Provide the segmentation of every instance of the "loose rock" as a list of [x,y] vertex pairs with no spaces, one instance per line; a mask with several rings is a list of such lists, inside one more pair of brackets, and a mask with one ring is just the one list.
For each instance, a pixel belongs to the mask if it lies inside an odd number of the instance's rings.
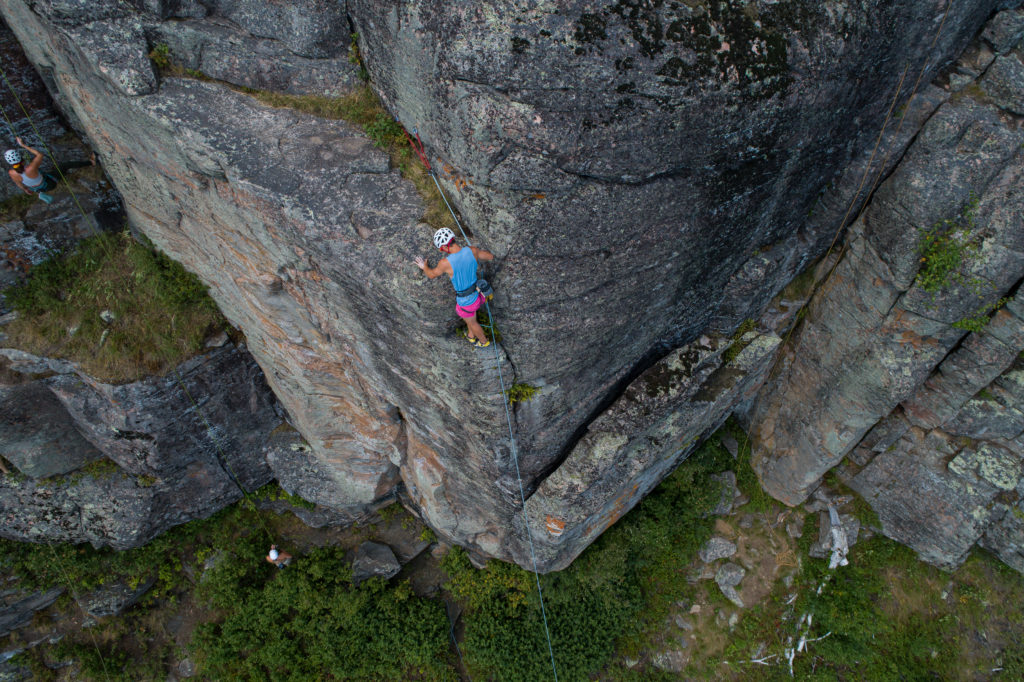
[[736,552],[737,548],[735,544],[726,538],[719,536],[712,536],[699,551],[698,555],[701,561],[705,563],[710,563],[719,559],[733,556]]
[[381,543],[365,542],[359,546],[352,568],[353,572],[353,581],[357,584],[373,577],[380,577],[386,580],[398,574],[401,570],[401,566],[390,547]]

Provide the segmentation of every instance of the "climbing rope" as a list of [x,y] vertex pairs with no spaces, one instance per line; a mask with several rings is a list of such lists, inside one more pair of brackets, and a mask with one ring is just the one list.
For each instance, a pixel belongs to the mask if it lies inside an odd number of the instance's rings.
[[[9,80],[4,69],[0,65],[0,75],[18,104],[53,164],[55,169],[64,183],[83,217],[88,225],[88,217],[69,181],[61,169],[52,151],[39,130],[24,104]],[[13,131],[14,128],[12,123],[8,117],[4,108],[0,107],[9,128]]]
[[[543,623],[554,679],[557,682],[558,678],[552,643],[537,565],[536,552],[526,508],[525,492],[520,471],[518,455],[507,394],[502,372],[497,340],[495,336],[495,319],[485,296],[484,302],[490,324],[488,326],[491,331],[496,366],[498,373],[509,436],[512,458],[514,463],[521,503],[522,514],[529,544],[533,570],[541,608]],[[418,132],[414,129],[415,140],[406,132],[408,140],[414,151],[423,163],[454,220],[469,248],[472,244],[459,219],[449,202],[428,160]]]
[[[199,415],[206,427],[208,436],[216,451],[215,458],[223,471],[242,494],[245,500],[256,510],[256,502],[241,484],[236,473],[227,461],[226,457],[215,435],[214,429],[200,408],[198,404],[193,398],[184,383],[179,370],[175,368],[176,379],[183,392],[190,402],[195,413]],[[256,513],[257,518],[263,530],[272,543],[275,537],[270,531],[263,519],[262,514]]]
[[[88,618],[89,614],[82,605],[65,566],[51,543],[44,543],[52,553],[54,561],[64,578],[70,594],[82,613],[83,617]],[[105,659],[100,648],[95,634],[92,628],[82,628],[88,630],[93,644],[104,672],[104,676],[108,681],[111,679],[107,668]]]

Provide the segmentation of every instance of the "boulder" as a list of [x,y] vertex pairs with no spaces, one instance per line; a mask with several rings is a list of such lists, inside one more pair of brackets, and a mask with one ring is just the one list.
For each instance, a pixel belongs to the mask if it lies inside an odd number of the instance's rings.
[[134,587],[124,583],[117,583],[106,585],[100,589],[82,596],[79,600],[83,609],[93,618],[100,618],[119,615],[138,602],[141,597],[156,583],[156,577],[152,576],[142,581]]
[[387,580],[401,572],[401,566],[390,547],[381,543],[365,542],[358,547],[352,567],[353,575],[353,582],[357,584],[370,578],[377,577]]
[[0,594],[3,607],[0,611],[0,637],[5,637],[12,632],[30,624],[36,612],[49,607],[64,592],[64,588],[54,588],[49,590],[36,592],[26,596],[16,591],[6,591]]
[[710,563],[722,558],[732,557],[737,551],[736,545],[726,538],[719,536],[712,536],[699,551],[698,555],[701,561],[705,563]]

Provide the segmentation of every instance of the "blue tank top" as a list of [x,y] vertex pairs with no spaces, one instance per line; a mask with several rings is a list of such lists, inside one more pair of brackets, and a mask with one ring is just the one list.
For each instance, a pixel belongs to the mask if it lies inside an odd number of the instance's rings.
[[[463,247],[457,253],[446,256],[453,270],[451,281],[456,291],[464,290],[474,286],[477,280],[477,261],[469,247]],[[475,290],[468,295],[455,298],[457,305],[468,306],[476,301],[478,294]]]

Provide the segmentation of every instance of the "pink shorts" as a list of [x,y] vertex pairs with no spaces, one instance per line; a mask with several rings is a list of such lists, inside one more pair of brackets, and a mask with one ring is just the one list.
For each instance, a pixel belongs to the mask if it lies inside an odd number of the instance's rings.
[[483,302],[483,297],[478,293],[476,300],[471,304],[467,306],[462,306],[456,305],[456,313],[462,318],[466,319],[475,317],[475,312],[479,309]]

